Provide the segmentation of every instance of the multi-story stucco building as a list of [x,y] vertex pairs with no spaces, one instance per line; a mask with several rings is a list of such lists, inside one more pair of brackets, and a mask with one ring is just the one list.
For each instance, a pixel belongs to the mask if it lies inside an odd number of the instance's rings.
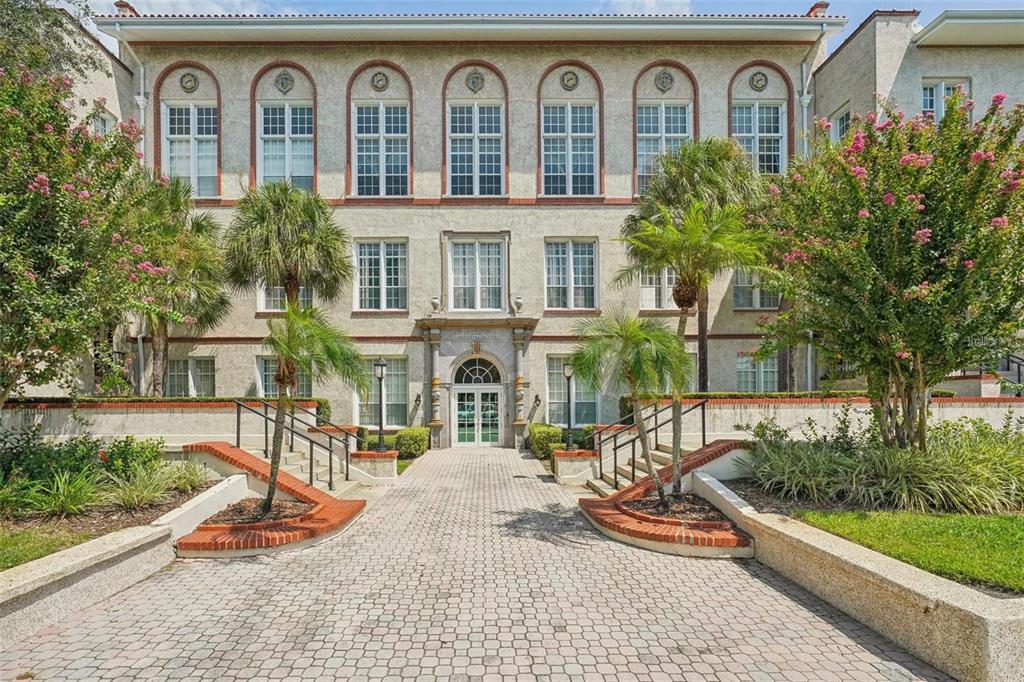
[[[668,273],[653,273],[639,285],[614,289],[609,283],[624,261],[617,235],[659,153],[701,136],[733,136],[750,151],[760,172],[777,173],[806,149],[814,115],[841,98],[821,82],[825,64],[855,107],[873,107],[874,86],[862,64],[855,83],[840,61],[855,56],[889,72],[890,47],[864,43],[863,29],[829,62],[826,41],[846,23],[818,2],[805,16],[140,16],[124,1],[117,15],[96,18],[100,30],[120,40],[122,58],[131,65],[136,115],[146,123],[145,162],[169,175],[190,178],[198,206],[226,224],[245,190],[279,178],[323,194],[352,236],[357,275],[347,295],[326,310],[358,342],[368,358],[386,357],[385,414],[388,427],[430,423],[435,445],[516,442],[529,420],[565,423],[567,399],[562,370],[579,318],[622,307],[649,317],[675,317]],[[218,329],[198,339],[179,329],[172,334],[169,388],[175,394],[274,395],[273,362],[261,348],[266,319],[282,309],[281,289],[236,295],[231,315]],[[710,314],[710,381],[712,390],[771,391],[813,388],[817,369],[803,347],[762,363],[748,357],[760,342],[756,319],[777,309],[780,301],[743,273],[728,273],[713,283]],[[377,424],[377,392],[364,404],[345,386],[302,384],[302,391],[331,399],[335,421]],[[618,417],[617,392],[595,393],[574,387],[575,423],[610,421]],[[1000,52],[1004,71],[1021,55],[1020,45]],[[1020,74],[1003,88],[1022,98]],[[145,368],[148,349],[144,332],[138,342]],[[974,76],[959,65],[948,73]]]

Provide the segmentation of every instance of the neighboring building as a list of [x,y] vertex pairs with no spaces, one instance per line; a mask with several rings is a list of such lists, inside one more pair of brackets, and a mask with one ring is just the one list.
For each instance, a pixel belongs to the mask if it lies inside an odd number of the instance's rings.
[[[319,192],[335,207],[337,220],[353,234],[357,275],[348,294],[327,312],[357,340],[368,359],[388,358],[384,416],[389,427],[431,423],[435,445],[518,443],[528,421],[565,422],[567,399],[561,367],[574,346],[573,328],[579,318],[622,307],[674,323],[670,273],[653,273],[639,285],[615,289],[608,284],[625,261],[617,236],[659,153],[701,136],[732,136],[751,151],[761,173],[782,173],[790,159],[805,152],[820,89],[827,37],[842,29],[846,19],[826,15],[827,3],[816,3],[806,16],[529,16],[525,15],[275,16],[140,16],[123,0],[116,16],[96,18],[99,29],[121,41],[123,56],[132,60],[140,117],[146,122],[145,163],[192,181],[198,206],[226,224],[245,189],[279,178]],[[237,297],[228,321],[200,339],[172,331],[168,389],[177,394],[274,395],[274,362],[261,348],[266,318],[279,313],[283,295],[274,288]],[[760,363],[748,356],[760,343],[756,320],[777,311],[780,301],[743,272],[717,278],[710,294],[710,389],[717,391],[802,390],[815,385],[817,372],[802,346]],[[366,404],[341,384],[313,385],[304,380],[300,391],[331,399],[335,421],[377,424],[377,388]],[[617,392],[597,394],[576,388],[574,423],[612,422],[619,417]],[[844,86],[859,106],[871,106],[872,79]],[[696,319],[686,330],[695,351]]]

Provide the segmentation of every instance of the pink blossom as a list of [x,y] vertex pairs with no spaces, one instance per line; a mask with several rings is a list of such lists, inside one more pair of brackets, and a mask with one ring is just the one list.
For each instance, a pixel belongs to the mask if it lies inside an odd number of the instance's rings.
[[856,154],[864,151],[865,147],[865,135],[862,131],[858,130],[854,135],[851,145],[846,150],[848,154]]
[[144,296],[141,301],[145,304],[151,304],[155,301],[154,297],[150,296]]
[[870,124],[872,124],[876,121],[877,117],[876,114],[872,113],[868,113],[866,117],[866,121]]
[[817,124],[819,129],[825,131],[830,131],[832,128],[832,124],[827,117],[822,117],[818,119]]
[[963,261],[963,264],[965,268],[969,270],[974,268],[974,262],[972,259],[968,259]]
[[49,123],[45,123],[43,127],[44,131],[47,133],[53,133],[54,129],[53,125]]
[[856,166],[851,169],[851,173],[856,177],[860,179],[866,179],[867,175],[867,171],[864,167],[860,166]]
[[970,156],[970,164],[975,165],[987,160],[992,165],[995,161],[995,156],[993,152],[989,151],[979,151],[972,152]]
[[912,357],[911,353],[906,351],[899,351],[895,353],[895,355],[898,359],[908,359]]
[[139,280],[138,276],[134,273],[130,273],[128,276],[129,281],[130,281],[134,283],[138,282]]
[[68,191],[75,191],[75,188],[76,189],[74,185],[70,183],[63,183],[61,187],[63,190]]
[[913,236],[913,239],[917,244],[922,245],[929,243],[931,239],[932,234],[932,230],[928,228],[923,228],[916,231]]
[[120,240],[121,242],[122,237],[120,233],[114,233],[112,236],[112,242],[117,244]]
[[6,76],[6,69],[5,69],[2,67],[0,67],[0,78],[2,78]]
[[913,153],[908,153],[902,157],[899,161],[899,165],[905,166],[910,165],[916,163],[917,158],[917,154]]
[[990,222],[990,227],[995,228],[1007,228],[1009,224],[1008,218],[1004,216],[994,217]]
[[865,208],[863,208],[858,211],[858,217],[863,218],[869,218],[871,214],[869,210]]
[[895,204],[896,198],[894,194],[888,191],[883,197],[883,201],[886,205],[891,206]]
[[780,188],[773,184],[771,184],[768,188],[769,193],[773,195],[777,195],[780,194]]
[[170,183],[170,178],[166,175],[162,175],[159,180],[160,184],[166,186]]
[[36,274],[32,271],[27,269],[24,273],[25,278],[30,280],[31,281],[36,281],[38,278]]
[[919,212],[923,212],[926,210],[926,206],[923,204],[918,204],[915,209]]
[[132,249],[134,254],[138,255],[142,254],[143,250],[143,248],[141,244],[135,244]]
[[797,183],[802,183],[804,179],[802,175],[798,173],[794,173],[792,177],[793,181]]
[[138,159],[142,159],[144,155],[142,151],[141,150],[137,150],[135,153],[136,158]]
[[81,190],[83,191],[79,192],[78,197],[83,200],[87,200],[91,198],[91,193],[87,190]]
[[792,263],[801,262],[805,263],[809,261],[809,255],[798,248],[794,248],[793,250],[783,255],[783,261],[786,263]]
[[189,326],[193,326],[196,324],[197,320],[194,316],[188,315],[183,318],[184,324]]
[[88,218],[84,218],[80,221],[79,225],[83,227],[89,227],[90,225],[90,221]]
[[968,110],[968,111],[973,110],[975,103],[974,99],[969,99],[964,101],[963,105],[963,109]]
[[50,194],[50,186],[49,184],[50,180],[46,174],[41,173],[36,176],[34,180],[28,184],[27,189],[30,191],[37,191],[42,194],[46,195]]
[[889,119],[875,126],[876,131],[885,131],[891,128],[895,125],[893,121]]

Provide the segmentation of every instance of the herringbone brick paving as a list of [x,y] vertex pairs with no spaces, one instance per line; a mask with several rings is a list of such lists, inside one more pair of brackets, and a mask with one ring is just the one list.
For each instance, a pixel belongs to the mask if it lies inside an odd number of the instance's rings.
[[593,530],[581,516],[573,496],[550,480],[539,463],[511,449],[456,449],[428,453],[403,474],[398,483],[346,531],[313,547],[259,558],[236,560],[183,560],[143,582],[0,655],[0,677],[8,679],[30,671],[38,679],[196,679],[281,680],[317,679],[466,680],[898,680],[947,678],[758,563],[692,559],[657,554],[611,541]]

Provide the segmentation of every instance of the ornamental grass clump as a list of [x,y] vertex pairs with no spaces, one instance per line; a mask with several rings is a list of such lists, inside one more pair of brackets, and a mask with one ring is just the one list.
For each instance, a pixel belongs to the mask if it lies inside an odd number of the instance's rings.
[[107,502],[127,510],[137,510],[165,502],[174,483],[177,472],[171,465],[161,463],[149,465],[137,462],[131,465],[125,473],[110,473],[106,474],[107,484],[104,495]]

